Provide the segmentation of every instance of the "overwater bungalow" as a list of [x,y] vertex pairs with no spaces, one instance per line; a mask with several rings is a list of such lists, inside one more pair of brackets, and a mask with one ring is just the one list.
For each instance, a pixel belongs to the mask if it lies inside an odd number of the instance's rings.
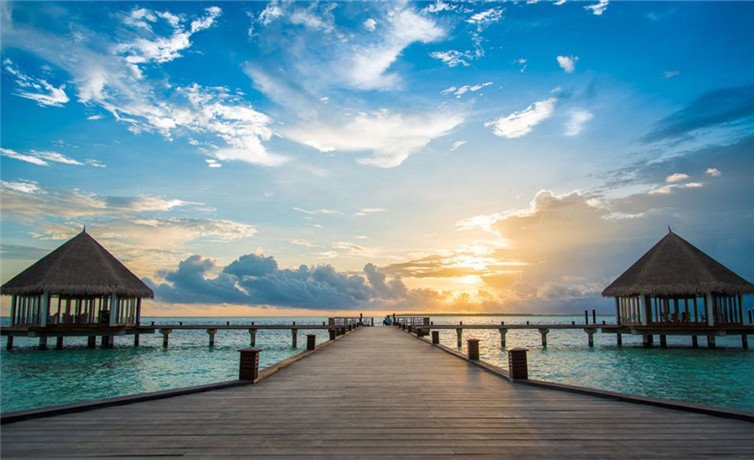
[[142,298],[153,298],[153,291],[84,230],[76,236],[65,243],[0,287],[0,294],[12,296],[10,310],[10,327],[2,328],[2,335],[8,336],[7,348],[11,349],[14,336],[40,337],[40,348],[46,348],[48,335],[58,337],[58,347],[62,347],[62,338],[66,336],[89,336],[89,346],[95,346],[96,336],[102,336],[102,346],[112,346],[112,339],[114,335],[138,334]]
[[707,335],[709,346],[714,346],[715,335],[741,334],[744,347],[748,346],[747,335],[754,333],[751,326],[747,326],[744,307],[743,295],[754,293],[754,285],[741,277],[670,230],[659,242],[640,258],[602,292],[603,296],[616,298],[616,323],[627,328],[631,333],[644,335],[644,345],[652,345],[652,333],[659,335],[663,346],[665,335],[691,335],[695,347],[697,335]]

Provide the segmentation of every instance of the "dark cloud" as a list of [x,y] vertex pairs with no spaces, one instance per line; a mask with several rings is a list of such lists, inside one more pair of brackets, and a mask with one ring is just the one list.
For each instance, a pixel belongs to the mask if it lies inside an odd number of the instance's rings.
[[702,95],[682,109],[659,121],[653,130],[643,137],[641,141],[648,142],[681,138],[699,129],[741,122],[751,119],[754,115],[754,84],[740,87],[722,89],[708,92]]
[[338,272],[330,265],[311,267],[302,265],[296,269],[280,269],[274,258],[260,255],[250,254],[242,256],[221,270],[212,260],[198,255],[192,256],[181,262],[176,270],[161,273],[167,282],[157,285],[149,280],[144,280],[154,287],[156,299],[167,302],[190,303],[219,303],[273,306],[284,308],[302,308],[323,310],[342,309],[382,308],[393,305],[406,305],[412,298],[423,297],[422,293],[409,291],[399,279],[389,279],[372,264],[367,264],[363,274],[351,274]]

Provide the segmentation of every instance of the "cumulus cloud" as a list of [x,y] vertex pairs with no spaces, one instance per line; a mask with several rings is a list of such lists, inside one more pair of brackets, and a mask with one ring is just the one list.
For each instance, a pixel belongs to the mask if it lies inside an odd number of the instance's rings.
[[372,32],[376,31],[377,21],[371,18],[370,18],[366,20],[362,24],[365,29],[371,32]]
[[689,175],[684,173],[675,173],[666,177],[665,181],[668,183],[672,183],[681,182],[686,180],[689,179]]
[[557,61],[559,66],[567,73],[573,73],[575,70],[575,65],[578,60],[578,56],[557,56]]
[[509,138],[516,138],[521,137],[531,132],[536,125],[552,116],[557,100],[554,96],[550,98],[536,102],[522,111],[516,112],[493,121],[485,123],[485,127],[493,127],[493,133],[498,136]]
[[706,174],[711,176],[714,177],[718,177],[722,175],[722,172],[716,168],[708,168],[705,172]]
[[224,267],[218,267],[215,261],[199,255],[192,256],[180,262],[176,269],[162,272],[165,283],[156,284],[150,280],[145,280],[154,286],[156,299],[161,301],[188,303],[225,303],[322,310],[370,308],[404,304],[411,294],[399,279],[389,279],[372,264],[367,264],[362,273],[354,274],[337,272],[331,265],[310,266],[302,265],[295,269],[280,268],[274,258],[258,254],[246,254]]

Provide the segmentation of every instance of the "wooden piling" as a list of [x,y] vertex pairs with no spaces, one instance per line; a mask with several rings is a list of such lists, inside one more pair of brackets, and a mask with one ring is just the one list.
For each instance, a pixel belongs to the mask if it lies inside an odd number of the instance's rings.
[[163,348],[167,348],[169,344],[169,335],[172,331],[172,329],[166,328],[162,329],[160,329],[160,333],[163,334]]
[[316,334],[307,334],[307,350],[310,351],[314,350],[316,347]]
[[251,328],[249,329],[250,339],[250,345],[251,347],[255,347],[256,345],[256,341],[257,329],[255,328]]
[[539,328],[538,330],[541,335],[541,339],[542,347],[545,348],[547,347],[547,334],[549,333],[549,329],[545,328]]
[[432,344],[434,345],[438,345],[440,342],[439,333],[440,332],[435,330],[431,332],[432,338]]
[[89,336],[87,340],[87,348],[92,349],[96,348],[96,336]]
[[698,336],[696,335],[692,335],[692,348],[699,348],[698,340]]
[[504,349],[506,348],[506,337],[508,329],[504,328],[500,328],[499,330],[500,336],[500,340],[501,348]]
[[708,348],[713,349],[717,348],[716,347],[716,340],[714,335],[708,335],[707,338]]
[[667,348],[667,336],[661,334],[659,337],[659,343],[661,348]]
[[468,359],[470,360],[479,361],[479,339],[475,338],[469,338],[467,341],[467,347]]
[[457,348],[462,348],[462,342],[463,328],[458,328],[456,329],[457,337]]
[[528,380],[527,348],[516,347],[507,349],[508,354],[509,374],[509,378],[512,380]]
[[741,335],[742,343],[742,348],[744,349],[748,349],[748,335],[744,333],[744,334]]
[[6,350],[11,351],[13,347],[13,337],[12,335],[8,335],[7,338],[6,346]]
[[239,380],[246,380],[254,382],[258,378],[259,372],[259,355],[261,350],[254,348],[246,348],[240,350]]
[[587,333],[588,337],[588,347],[593,348],[594,346],[594,335],[597,329],[593,328],[588,328],[584,330]]
[[292,339],[292,348],[297,348],[297,342],[298,330],[296,329],[291,329]]
[[134,333],[134,347],[138,347],[140,344],[140,334],[136,333],[135,335]]
[[616,339],[617,345],[618,347],[622,347],[622,334],[618,333],[616,335]]
[[213,347],[215,344],[215,335],[218,329],[210,328],[206,330],[209,336],[209,347]]
[[[43,336],[45,335],[39,337],[39,350],[47,350],[48,346],[47,341],[47,336]],[[59,339],[61,338],[63,337],[59,337]]]

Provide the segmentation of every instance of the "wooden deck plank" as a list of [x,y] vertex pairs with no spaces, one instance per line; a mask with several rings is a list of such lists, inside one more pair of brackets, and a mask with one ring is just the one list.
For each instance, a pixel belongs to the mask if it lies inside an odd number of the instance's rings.
[[150,456],[209,458],[249,457],[270,458],[440,458],[476,456],[494,458],[505,456],[526,457],[631,458],[672,457],[699,458],[722,455],[732,458],[754,458],[754,423],[513,384],[394,328],[377,327],[360,329],[253,386],[238,387],[25,421],[3,425],[0,455],[5,458],[111,457]]

